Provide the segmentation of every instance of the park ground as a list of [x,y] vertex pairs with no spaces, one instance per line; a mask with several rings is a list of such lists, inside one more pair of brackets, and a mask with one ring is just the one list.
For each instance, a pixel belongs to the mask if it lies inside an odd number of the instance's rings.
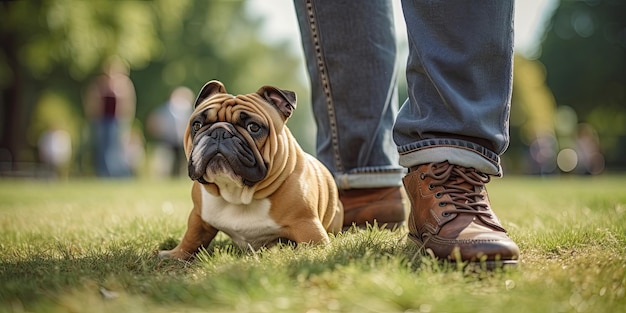
[[390,231],[376,227],[350,230],[333,237],[329,246],[280,246],[258,251],[241,251],[223,233],[193,262],[161,260],[154,256],[155,249],[172,247],[182,236],[191,205],[189,180],[113,180],[73,179],[68,181],[0,179],[0,312],[393,312],[623,312],[626,305],[626,175],[605,175],[595,177],[568,176],[540,177],[509,176],[493,180],[488,186],[494,210],[522,251],[518,268],[487,271],[436,262],[406,239],[407,228]]

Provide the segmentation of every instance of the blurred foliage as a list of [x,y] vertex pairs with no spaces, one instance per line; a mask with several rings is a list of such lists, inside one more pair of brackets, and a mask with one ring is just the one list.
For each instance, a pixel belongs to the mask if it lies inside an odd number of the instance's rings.
[[554,132],[554,124],[556,104],[553,95],[546,85],[546,74],[545,69],[542,64],[536,61],[526,59],[518,55],[515,55],[514,66],[514,77],[515,87],[513,93],[513,111],[511,118],[511,124],[521,128],[521,141],[525,144],[529,144],[538,136],[545,133],[550,133]]
[[626,169],[626,91],[626,0],[562,0],[553,15],[543,41],[540,60],[545,66],[547,73],[546,83],[552,91],[559,106],[568,106],[573,108],[580,122],[588,123],[598,132],[608,167]]
[[[137,116],[143,120],[153,108],[164,102],[175,87],[183,85],[197,92],[208,81],[214,79],[222,81],[230,93],[250,93],[267,84],[294,91],[298,94],[298,106],[294,120],[300,120],[300,123],[289,123],[296,134],[306,134],[312,126],[312,120],[307,122],[302,116],[310,116],[310,107],[304,82],[294,79],[301,76],[301,57],[291,54],[287,41],[270,47],[258,32],[263,20],[253,20],[245,9],[245,3],[240,1],[196,1],[186,11],[184,18],[172,19],[170,27],[162,27],[159,33],[162,46],[162,53],[146,67],[132,72],[131,77],[136,84],[138,101]],[[309,136],[303,135],[302,141],[309,140],[305,146],[311,148],[313,144]],[[169,1],[165,1],[160,10],[167,13]]]
[[[0,163],[6,162],[7,150],[19,161],[36,161],[36,152],[33,147],[39,134],[49,128],[59,127],[69,131],[79,155],[89,155],[79,149],[85,145],[82,95],[86,87],[111,58],[120,58],[130,65],[130,76],[135,85],[137,97],[136,118],[141,131],[148,115],[167,100],[172,90],[179,86],[186,86],[197,92],[207,80],[220,79],[231,93],[252,93],[266,83],[298,93],[298,108],[288,124],[305,150],[314,152],[315,131],[304,73],[302,56],[295,53],[289,43],[265,40],[260,32],[263,21],[250,12],[244,1],[164,0],[142,1],[106,1],[44,0],[39,1],[4,1],[0,2],[0,154]],[[542,43],[542,52],[539,60],[527,60],[517,56],[515,62],[515,76],[511,124],[511,146],[505,157],[505,165],[515,171],[523,172],[530,145],[541,135],[548,133],[558,138],[563,146],[571,146],[571,138],[563,136],[562,116],[574,112],[578,122],[589,124],[598,132],[608,168],[626,168],[626,64],[626,3],[622,0],[590,0],[584,1],[562,0],[552,17]],[[400,94],[405,94],[402,78]]]
[[546,74],[545,69],[540,62],[527,59],[519,55],[515,55],[514,64],[514,86],[512,98],[510,121],[510,147],[504,156],[503,163],[507,168],[507,172],[519,172],[532,173],[533,171],[528,163],[531,158],[528,151],[528,147],[539,138],[543,136],[554,136],[555,126],[556,103],[552,94],[545,84]]
[[36,147],[41,134],[48,130],[63,130],[68,132],[72,138],[79,138],[80,135],[78,123],[80,120],[71,109],[71,104],[65,98],[60,96],[53,91],[47,91],[43,92],[39,100],[34,107],[33,112],[28,123],[29,127],[26,131],[27,144],[31,147]]
[[[18,161],[36,161],[35,153],[31,150],[33,138],[53,123],[83,127],[82,94],[88,84],[111,58],[120,58],[130,65],[130,76],[135,85],[137,97],[136,117],[141,126],[151,111],[166,101],[174,88],[183,85],[197,92],[205,82],[212,79],[222,80],[231,94],[255,92],[260,86],[268,84],[295,91],[299,96],[298,110],[289,124],[306,149],[312,152],[314,125],[311,117],[307,91],[302,78],[302,59],[283,43],[269,45],[258,32],[263,21],[249,14],[244,1],[165,0],[143,1],[96,1],[50,0],[45,1],[1,1],[0,6],[0,38],[2,45],[0,52],[0,87],[2,94],[0,101],[0,150],[7,151]],[[71,131],[75,142],[82,141],[80,131]],[[58,114],[40,113],[50,111],[63,112],[61,121]],[[62,110],[52,103],[70,104]],[[36,120],[36,130],[32,128],[28,122]],[[74,117],[75,121],[66,121],[66,117]],[[44,94],[53,95],[54,101]],[[44,108],[49,105],[56,108]]]
[[[23,48],[23,62],[37,78],[43,78],[50,74],[51,69],[60,63],[65,64],[71,76],[79,81],[99,69],[102,62],[111,56],[118,56],[137,67],[144,66],[159,53],[158,39],[155,32],[157,25],[150,2],[132,1],[83,1],[59,0],[57,1],[45,1],[42,6],[32,12],[39,11],[38,26],[43,28],[43,34],[30,34],[32,39],[25,42]],[[22,1],[9,6],[27,6]],[[177,6],[172,6],[173,12],[181,9]],[[18,21],[29,18],[30,13]],[[24,33],[30,30],[24,28]]]

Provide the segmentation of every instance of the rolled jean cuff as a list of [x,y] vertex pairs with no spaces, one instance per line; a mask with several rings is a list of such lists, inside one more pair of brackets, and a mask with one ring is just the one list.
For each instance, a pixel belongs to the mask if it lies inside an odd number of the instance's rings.
[[335,173],[335,180],[338,188],[343,190],[348,189],[378,188],[398,186],[402,186],[402,178],[406,172],[404,168],[396,167],[386,166],[384,167],[375,167],[357,168],[347,172],[339,173]]
[[472,142],[456,139],[426,139],[397,148],[400,155],[399,164],[407,168],[428,163],[448,161],[449,163],[474,169],[485,174],[498,176],[502,176],[502,171],[498,154]]

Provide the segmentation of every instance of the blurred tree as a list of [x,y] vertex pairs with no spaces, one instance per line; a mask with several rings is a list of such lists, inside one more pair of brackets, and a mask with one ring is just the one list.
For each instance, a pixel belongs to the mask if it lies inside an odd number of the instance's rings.
[[554,125],[556,109],[556,104],[552,94],[546,85],[546,74],[545,69],[539,61],[527,59],[516,53],[514,61],[514,86],[512,98],[510,125],[510,146],[504,157],[504,164],[509,171],[540,174],[546,174],[557,169],[554,160],[557,151],[548,151],[549,147],[545,147],[540,154],[535,147],[542,143],[547,143],[551,138],[555,138],[555,129]]
[[[138,100],[137,116],[143,120],[148,113],[167,99],[171,91],[178,86],[186,86],[197,92],[208,81],[214,79],[222,81],[230,93],[245,93],[254,92],[263,85],[272,85],[298,93],[298,107],[293,119],[301,123],[290,123],[292,130],[303,138],[302,143],[308,150],[312,145],[309,134],[311,125],[306,88],[299,78],[303,69],[301,57],[293,55],[286,42],[270,47],[258,31],[263,21],[252,19],[247,13],[244,1],[193,1],[179,19],[172,19],[170,26],[163,25],[159,29],[159,37],[162,41],[161,54],[145,68],[132,72],[131,77],[136,84]],[[164,1],[156,11],[168,12],[168,1]]]
[[620,0],[562,0],[553,15],[542,44],[542,53],[540,59],[547,69],[547,84],[551,89],[558,105],[566,105],[574,108],[580,121],[588,123],[598,131],[607,162],[607,167],[626,167],[626,160],[623,156],[626,152],[626,1]]
[[156,22],[151,3],[135,1],[130,2],[86,1],[57,0],[36,2],[28,1],[2,1],[0,8],[0,39],[2,46],[0,53],[0,87],[2,91],[0,127],[1,140],[0,145],[0,161],[31,159],[23,153],[28,116],[44,89],[60,90],[60,96],[68,98],[75,105],[74,110],[80,111],[80,92],[83,80],[99,70],[102,64],[112,56],[119,56],[135,67],[145,66],[159,51],[159,41],[155,34]]
[[295,91],[300,95],[298,109],[290,124],[294,133],[303,134],[303,145],[312,151],[313,127],[306,90],[302,78],[301,57],[295,55],[282,43],[271,46],[261,38],[258,30],[263,20],[249,18],[244,1],[165,0],[145,1],[90,1],[56,0],[52,1],[1,1],[0,6],[0,40],[2,44],[0,54],[0,163],[13,160],[32,160],[32,149],[25,148],[27,122],[43,91],[49,91],[71,104],[72,115],[82,116],[81,94],[90,79],[99,73],[102,66],[112,57],[120,57],[130,65],[132,78],[137,92],[137,117],[142,122],[151,110],[164,102],[175,87],[185,85],[196,91],[208,80],[219,79],[225,83],[231,93],[255,92],[261,85],[269,84]]

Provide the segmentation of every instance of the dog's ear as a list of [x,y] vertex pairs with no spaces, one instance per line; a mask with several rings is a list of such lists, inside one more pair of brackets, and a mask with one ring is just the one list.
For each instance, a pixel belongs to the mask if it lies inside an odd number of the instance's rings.
[[272,86],[263,86],[256,92],[261,96],[267,101],[275,106],[278,110],[283,115],[285,120],[291,116],[296,107],[296,103],[297,99],[296,95],[293,91],[285,90],[280,89]]
[[226,89],[220,81],[214,80],[211,81],[207,82],[202,88],[196,99],[194,106],[195,107],[196,107],[206,99],[211,96],[218,93],[226,93]]

